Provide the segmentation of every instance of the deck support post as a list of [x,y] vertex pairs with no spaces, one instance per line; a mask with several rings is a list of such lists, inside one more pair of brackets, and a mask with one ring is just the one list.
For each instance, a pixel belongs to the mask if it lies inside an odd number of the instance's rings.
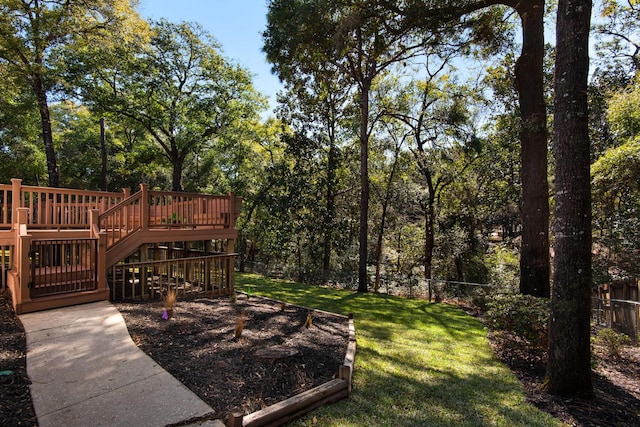
[[140,184],[141,199],[140,200],[140,221],[141,221],[140,225],[142,230],[147,230],[149,227],[149,188],[148,184]]
[[[227,295],[231,295],[235,292],[234,288],[235,280],[235,267],[234,263],[235,257],[229,255],[226,262],[227,266],[226,265],[227,273],[227,285],[226,287]],[[227,239],[227,247],[226,251],[227,255],[232,254],[234,249],[235,239]]]
[[14,226],[16,237],[16,245],[14,257],[15,267],[15,271],[18,272],[12,293],[14,301],[15,310],[17,314],[22,314],[22,304],[30,300],[30,296],[29,283],[31,278],[30,257],[29,255],[31,243],[31,236],[27,233],[28,208],[18,207],[14,209],[16,213]]
[[[212,269],[211,262],[208,260],[204,262],[204,288],[207,293],[210,289],[212,296],[214,291],[213,289],[214,285],[210,279]],[[211,249],[211,240],[206,240],[204,243],[204,255],[206,256],[210,255]]]
[[108,301],[110,292],[107,280],[106,254],[107,248],[107,236],[106,232],[101,232],[99,226],[99,215],[100,213],[98,209],[91,209],[89,212],[90,230],[92,238],[97,238],[97,259],[95,267],[97,270],[96,274],[97,278],[97,291],[104,294],[104,299]]
[[[235,292],[235,267],[234,263],[235,257],[227,257],[227,294],[230,295]],[[236,196],[231,192],[228,193],[229,201],[229,226],[232,230],[236,228]],[[234,253],[235,239],[231,238],[232,239],[227,239],[227,243],[225,252],[228,254]]]

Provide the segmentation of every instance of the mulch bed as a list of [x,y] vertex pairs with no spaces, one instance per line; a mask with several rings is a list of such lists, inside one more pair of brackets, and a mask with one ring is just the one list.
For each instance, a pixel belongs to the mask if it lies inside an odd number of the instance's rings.
[[[238,408],[248,414],[320,385],[337,377],[339,368],[345,357],[348,341],[348,319],[342,316],[307,309],[257,297],[238,296],[236,303],[225,298],[215,299],[200,298],[178,301],[173,317],[167,321],[162,318],[163,310],[161,303],[116,303],[123,316],[134,342],[163,367],[213,408],[216,418],[225,418],[230,411]],[[239,338],[236,338],[239,317],[244,324]],[[311,325],[307,320],[311,314]]]
[[[32,426],[37,425],[36,415],[32,402],[29,388],[30,382],[26,370],[26,339],[23,327],[13,310],[10,293],[0,291],[0,370],[5,374],[0,376],[0,426]],[[10,375],[7,371],[11,371]]]
[[595,347],[594,355],[597,366],[593,370],[593,381],[595,392],[595,399],[565,398],[551,395],[542,391],[545,375],[547,356],[546,350],[528,348],[519,340],[504,334],[497,334],[489,332],[489,339],[497,355],[514,373],[524,386],[527,399],[534,405],[573,426],[626,427],[640,427],[640,348],[627,346],[621,352],[620,357],[611,357],[606,354],[603,348]]
[[[281,304],[253,297],[248,300],[241,298],[235,304],[223,299],[179,301],[174,318],[168,321],[162,319],[161,303],[116,304],[124,316],[134,341],[161,365],[212,406],[221,418],[231,409],[241,407],[245,412],[251,412],[334,378],[345,354],[347,342],[347,320],[315,311],[311,328],[304,327],[309,310],[288,305],[282,310]],[[619,358],[608,358],[599,347],[595,351],[597,366],[594,371],[595,399],[564,399],[541,392],[546,362],[546,352],[527,349],[507,338],[490,333],[489,338],[499,358],[513,371],[523,384],[528,400],[542,409],[573,426],[640,426],[640,347],[626,347]],[[0,370],[12,370],[14,374],[0,382],[0,425],[15,426],[37,425],[28,389],[29,382],[25,367],[26,345],[22,326],[10,307],[10,298],[0,293]],[[298,349],[299,354],[278,359],[260,359],[255,354],[256,350],[273,346]],[[246,323],[240,339],[234,337],[237,318],[240,311],[245,309]]]

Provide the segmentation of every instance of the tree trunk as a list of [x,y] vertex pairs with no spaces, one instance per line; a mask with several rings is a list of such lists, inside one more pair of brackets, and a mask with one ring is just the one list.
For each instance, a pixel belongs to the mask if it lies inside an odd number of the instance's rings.
[[546,111],[543,82],[544,36],[543,26],[544,8],[544,0],[533,0],[528,2],[519,2],[518,12],[521,17],[523,29],[523,45],[521,55],[517,62],[515,73],[515,82],[518,93],[521,113],[521,171],[522,193],[522,241],[520,255],[520,293],[542,297],[550,296],[549,236],[549,202],[547,174],[547,144]]
[[549,354],[545,384],[549,393],[574,396],[593,396],[593,390],[590,361],[590,324],[592,273],[591,268],[591,207],[590,184],[590,147],[588,129],[588,112],[587,89],[589,60],[588,50],[590,19],[592,4],[590,0],[559,0],[556,36],[557,43],[555,87],[554,137],[556,150],[555,183],[555,242],[554,275],[549,328]]
[[369,198],[368,156],[369,144],[368,131],[370,82],[366,81],[362,83],[360,113],[360,175],[361,184],[360,205],[359,249],[358,292],[368,292],[368,287],[367,267],[368,247],[368,220]]
[[182,192],[182,187],[181,183],[183,167],[183,159],[173,159],[171,163],[172,163],[172,191],[177,192]]
[[47,164],[48,176],[48,185],[51,187],[59,187],[59,173],[58,169],[55,149],[53,141],[52,130],[46,91],[43,79],[41,75],[35,75],[32,80],[32,84],[39,108],[41,118],[42,134]]
[[424,254],[424,276],[428,284],[428,296],[429,302],[431,302],[433,289],[431,281],[432,277],[433,252],[435,247],[434,229],[435,213],[434,205],[435,201],[435,196],[430,188],[428,204],[425,214],[425,231]]

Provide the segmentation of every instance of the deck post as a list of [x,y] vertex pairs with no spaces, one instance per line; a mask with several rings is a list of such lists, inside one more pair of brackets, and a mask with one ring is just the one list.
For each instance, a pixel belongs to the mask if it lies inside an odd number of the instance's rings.
[[15,262],[18,275],[18,289],[11,290],[15,293],[15,301],[14,305],[17,314],[22,314],[22,307],[23,303],[30,300],[30,295],[29,284],[31,275],[29,254],[31,243],[31,236],[27,234],[27,230],[28,208],[19,207],[15,209],[17,213],[15,226],[16,240]]
[[110,292],[107,280],[107,267],[106,269],[107,262],[106,258],[107,246],[107,236],[106,232],[101,232],[99,226],[99,219],[100,211],[97,209],[91,209],[89,212],[91,238],[98,238],[97,259],[95,267],[97,270],[97,291],[104,293],[104,299],[108,301]]
[[[205,260],[204,265],[204,286],[205,292],[208,292],[210,288],[213,296],[213,285],[211,282],[210,277],[212,269],[211,260]],[[204,244],[204,255],[206,256],[210,255],[211,251],[211,240],[207,240]]]
[[[226,239],[225,251],[227,255],[225,261],[227,283],[226,284],[226,291],[229,296],[234,293],[234,264],[230,255],[233,251],[235,243],[235,239]],[[231,230],[235,228],[235,198],[232,192],[228,192],[228,205],[229,213],[228,211],[229,222],[228,226]]]
[[142,230],[147,230],[149,227],[149,209],[150,211],[149,202],[149,188],[148,184],[140,184],[141,197],[140,206],[140,219],[141,223],[140,225]]

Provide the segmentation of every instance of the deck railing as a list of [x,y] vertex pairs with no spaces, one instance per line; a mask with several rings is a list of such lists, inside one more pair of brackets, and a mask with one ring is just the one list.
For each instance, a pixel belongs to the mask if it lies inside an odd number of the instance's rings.
[[31,272],[30,293],[32,298],[72,292],[79,292],[97,289],[98,281],[96,263],[97,265],[97,239],[57,239],[35,240],[31,241]]
[[[90,229],[89,212],[93,209],[100,213],[100,227],[104,230],[122,229],[122,235],[112,237],[117,241],[138,228],[183,228],[204,226],[218,228],[235,228],[235,219],[239,213],[240,204],[235,202],[236,198],[231,195],[223,196],[176,192],[149,191],[147,185],[142,184],[138,193],[129,198],[129,189],[120,193],[31,186],[21,185],[21,180],[15,178],[11,184],[0,184],[0,229],[12,229],[16,208],[28,208],[27,225],[29,229]],[[121,204],[126,199],[127,203]]]
[[208,226],[226,228],[231,226],[232,214],[230,207],[232,203],[231,197],[174,192],[168,192],[148,191],[149,227],[185,227]]
[[89,211],[94,208],[102,212],[120,203],[123,198],[122,194],[63,189],[22,186],[21,193],[21,205],[30,209],[29,222],[29,228],[75,228],[86,229],[89,225]]
[[121,193],[29,186],[22,185],[20,179],[13,179],[11,185],[4,184],[0,185],[0,229],[10,229],[13,225],[16,208],[28,208],[27,222],[28,228],[51,229],[85,229],[89,227],[89,213],[93,208],[103,212],[121,202],[127,196],[128,191]]
[[13,205],[12,198],[12,185],[8,184],[0,184],[0,203],[2,207],[0,214],[0,228],[9,229],[12,227],[13,217],[12,209]]
[[142,206],[142,194],[140,192],[130,197],[120,204],[106,211],[99,216],[99,229],[107,233],[107,247],[111,247],[131,234],[142,228],[143,224],[141,217]]
[[108,269],[107,279],[111,290],[111,300],[120,300],[158,298],[165,294],[168,289],[176,289],[179,295],[185,295],[189,293],[204,293],[214,296],[230,295],[234,291],[233,284],[233,270],[236,254],[218,254],[196,257],[117,264]]

